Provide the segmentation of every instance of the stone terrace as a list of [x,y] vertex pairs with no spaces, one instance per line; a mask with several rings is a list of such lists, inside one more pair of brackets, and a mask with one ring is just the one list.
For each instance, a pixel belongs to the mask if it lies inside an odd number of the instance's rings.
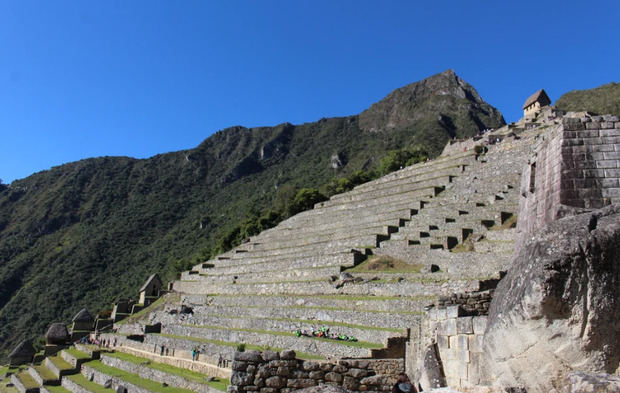
[[[423,307],[441,296],[482,289],[481,280],[497,277],[499,271],[505,269],[513,246],[514,230],[509,227],[518,208],[518,189],[520,172],[544,128],[505,127],[474,140],[452,143],[438,159],[408,167],[317,204],[313,210],[303,212],[256,236],[233,250],[193,267],[172,284],[172,290],[182,297],[168,295],[160,306],[142,318],[133,318],[114,325],[118,332],[102,336],[118,343],[119,350],[165,358],[192,360],[191,350],[198,350],[199,361],[222,372],[216,365],[220,355],[226,360],[232,360],[237,346],[243,342],[250,349],[294,349],[302,359],[404,357],[404,342],[419,330]],[[372,254],[388,256],[424,267],[420,270],[352,272],[352,276],[343,274],[363,262]],[[355,342],[311,337],[297,337],[293,332],[326,326],[333,332],[357,338]],[[430,264],[439,265],[441,271],[431,273]]]

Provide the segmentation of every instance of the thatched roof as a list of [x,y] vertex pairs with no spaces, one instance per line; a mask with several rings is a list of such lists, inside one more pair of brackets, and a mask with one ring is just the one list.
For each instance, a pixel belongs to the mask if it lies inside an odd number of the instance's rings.
[[542,107],[550,104],[552,102],[551,101],[548,96],[544,90],[545,89],[540,89],[528,98],[525,102],[522,109],[524,109],[536,102],[538,101]]
[[69,339],[69,333],[66,327],[63,323],[52,323],[48,329],[45,335],[46,341],[49,344],[65,344]]
[[32,357],[36,352],[30,340],[23,340],[17,345],[9,355],[9,358],[13,358]]
[[83,308],[85,309],[80,310],[74,317],[72,321],[75,322],[94,322],[94,320],[93,316],[89,313],[87,309]]
[[158,275],[159,274],[151,274],[153,275],[149,276],[147,280],[140,289],[139,293],[140,292],[145,291],[149,285],[153,282],[158,286],[160,287],[163,285],[161,280]]

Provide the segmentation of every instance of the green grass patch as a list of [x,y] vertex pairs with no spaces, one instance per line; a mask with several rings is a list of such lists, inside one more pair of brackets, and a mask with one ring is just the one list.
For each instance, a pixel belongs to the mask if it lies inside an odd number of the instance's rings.
[[90,355],[86,353],[81,351],[74,348],[70,348],[63,350],[68,353],[75,358],[79,360],[84,359],[90,359]]
[[50,391],[52,393],[70,393],[72,392],[62,386],[58,386],[46,385],[46,389]]
[[171,386],[164,387],[161,383],[139,377],[140,376],[112,367],[105,365],[98,360],[94,360],[88,363],[88,366],[107,375],[116,377],[134,385],[141,387],[155,393],[195,393],[190,390]]
[[[208,339],[193,337],[166,334],[160,333],[154,335],[159,335],[163,337],[192,341],[201,343],[205,343],[224,346],[232,347],[236,348],[241,343],[237,342],[229,342],[225,341]],[[299,351],[295,351],[298,359],[309,360],[323,360],[325,357],[304,352]],[[282,348],[278,348],[265,346],[260,346],[252,344],[245,344],[245,350],[253,350],[262,351],[267,350],[278,351],[278,352],[283,350]]]
[[[5,385],[9,382],[4,382],[0,383],[0,393],[19,393],[19,391],[13,386],[14,387],[9,387]],[[1,373],[0,375],[2,375]]]
[[0,377],[4,376],[9,370],[9,366],[4,366],[0,367]]
[[69,370],[74,369],[74,367],[59,356],[51,356],[53,357],[48,357],[48,358],[58,369],[63,370]]
[[22,383],[26,389],[35,388],[39,387],[39,385],[33,378],[26,370],[21,370],[17,375],[17,376]]
[[120,321],[115,324],[122,324],[135,322],[144,316],[148,313],[156,311],[162,308],[165,304],[180,300],[179,295],[166,295],[159,298],[147,307],[134,314],[131,315],[121,321]]
[[57,380],[58,378],[53,372],[46,367],[41,365],[34,365],[36,366],[32,366],[44,380]]
[[[219,330],[239,331],[243,332],[265,334],[270,335],[292,337],[296,337],[293,332],[273,331],[257,329],[239,328],[232,328],[215,326],[183,324],[183,326],[208,329]],[[327,341],[336,344],[354,347],[377,349],[375,348],[383,348],[383,344],[360,341],[353,342],[341,340],[336,340],[327,338],[311,337],[299,337],[300,339],[321,340]]]
[[82,374],[77,374],[73,375],[62,377],[67,378],[76,384],[82,387],[91,392],[96,393],[115,393],[115,389],[105,388],[103,386],[89,380]]
[[402,332],[404,329],[377,327],[344,323],[339,322],[316,320],[310,320],[290,318],[279,318],[257,317],[252,317],[236,316],[216,314],[205,314],[208,316],[221,317],[225,318],[238,319],[247,319],[245,318],[282,321],[311,324],[316,324],[332,326],[337,326],[353,328],[367,330],[384,331],[393,332]]
[[212,381],[206,381],[204,374],[186,369],[156,362],[148,359],[121,352],[113,352],[105,355],[126,361],[156,370],[179,376],[192,381],[203,384],[206,384],[218,390],[226,391],[229,381],[216,378]]

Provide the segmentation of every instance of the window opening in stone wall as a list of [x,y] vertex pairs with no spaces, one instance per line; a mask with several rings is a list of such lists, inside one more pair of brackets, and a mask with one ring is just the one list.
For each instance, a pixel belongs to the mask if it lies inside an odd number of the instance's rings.
[[532,163],[530,166],[530,174],[529,189],[530,193],[533,193],[535,189],[536,166],[536,163]]

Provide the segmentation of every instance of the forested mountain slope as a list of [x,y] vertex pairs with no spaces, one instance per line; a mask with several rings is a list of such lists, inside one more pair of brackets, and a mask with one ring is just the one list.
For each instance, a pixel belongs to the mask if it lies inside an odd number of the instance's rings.
[[192,259],[207,256],[217,248],[218,239],[247,216],[259,213],[277,203],[284,190],[303,187],[315,187],[359,169],[371,170],[388,151],[415,145],[436,156],[447,140],[455,136],[470,136],[485,128],[497,127],[504,124],[503,116],[479,97],[474,88],[459,78],[450,70],[397,90],[360,115],[326,119],[300,125],[284,124],[273,127],[252,128],[234,127],[215,133],[194,149],[164,154],[141,160],[124,157],[101,157],[66,164],[33,175],[0,189],[0,354],[22,338],[40,335],[51,321],[67,321],[83,306],[94,312],[109,306],[118,297],[137,296],[137,289],[150,273],[158,272],[165,278],[171,278]]

